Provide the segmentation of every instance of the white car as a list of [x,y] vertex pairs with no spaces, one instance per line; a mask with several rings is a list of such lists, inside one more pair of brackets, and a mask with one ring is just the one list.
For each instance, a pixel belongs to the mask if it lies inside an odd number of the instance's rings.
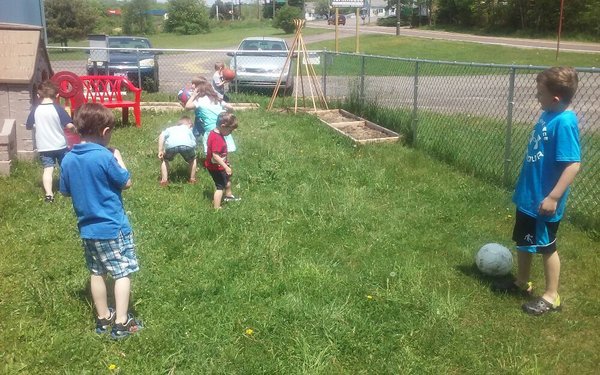
[[291,73],[292,57],[288,61],[289,48],[285,40],[280,38],[266,37],[250,37],[242,40],[236,51],[227,53],[231,57],[230,64],[231,69],[235,70],[236,76],[229,87],[240,90],[249,89],[274,89],[281,76],[280,91],[289,93],[293,92],[293,77]]

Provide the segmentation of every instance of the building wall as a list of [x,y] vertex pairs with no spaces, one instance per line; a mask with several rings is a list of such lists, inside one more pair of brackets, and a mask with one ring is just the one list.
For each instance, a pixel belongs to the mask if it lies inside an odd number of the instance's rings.
[[34,143],[32,137],[32,131],[26,129],[25,122],[30,111],[31,107],[31,96],[33,88],[33,83],[25,84],[4,84],[0,83],[0,114],[2,114],[0,120],[9,119],[15,119],[16,125],[17,158],[25,160],[31,160],[34,156]]

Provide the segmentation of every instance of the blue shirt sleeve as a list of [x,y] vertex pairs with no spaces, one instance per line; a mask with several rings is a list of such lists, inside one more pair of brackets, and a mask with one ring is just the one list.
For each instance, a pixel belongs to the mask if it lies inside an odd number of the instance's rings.
[[579,138],[579,132],[576,115],[563,117],[557,127],[556,132],[556,154],[555,159],[559,162],[581,162],[581,156]]
[[35,109],[38,107],[34,107],[29,114],[27,119],[26,122],[26,129],[29,130],[33,129],[33,126],[35,122]]
[[116,158],[112,157],[109,162],[108,167],[107,165],[107,170],[109,181],[114,186],[120,189],[122,189],[130,178],[130,174],[129,171],[121,167],[117,162]]
[[62,106],[58,104],[54,103],[54,106],[59,116],[60,122],[62,127],[65,128],[67,124],[72,123],[72,119]]
[[69,196],[71,195],[69,187],[68,178],[68,172],[64,169],[61,168],[61,171],[59,179],[59,190],[63,196]]

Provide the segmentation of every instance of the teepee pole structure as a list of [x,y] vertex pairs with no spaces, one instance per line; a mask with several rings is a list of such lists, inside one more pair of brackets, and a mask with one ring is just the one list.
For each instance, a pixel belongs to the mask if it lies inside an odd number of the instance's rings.
[[296,27],[296,33],[284,65],[284,69],[281,73],[266,110],[272,109],[274,103],[280,88],[283,75],[287,70],[288,63],[291,63],[293,57],[297,57],[296,72],[294,83],[300,83],[300,88],[296,87],[294,95],[294,113],[297,113],[299,96],[301,93],[303,106],[306,106],[306,99],[304,89],[304,76],[302,67],[305,66],[306,74],[308,77],[308,83],[312,104],[313,110],[317,111],[317,104],[315,101],[315,94],[319,100],[319,105],[328,109],[327,102],[314,68],[309,62],[309,55],[302,36],[302,30],[305,24],[305,20],[295,18],[294,23]]

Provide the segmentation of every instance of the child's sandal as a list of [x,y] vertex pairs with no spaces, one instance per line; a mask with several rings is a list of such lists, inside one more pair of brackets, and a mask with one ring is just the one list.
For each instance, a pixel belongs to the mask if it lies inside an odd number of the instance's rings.
[[547,300],[541,297],[537,299],[528,302],[522,305],[523,311],[531,315],[541,315],[553,311],[560,311],[561,307],[560,298],[559,295],[554,303],[547,302]]

